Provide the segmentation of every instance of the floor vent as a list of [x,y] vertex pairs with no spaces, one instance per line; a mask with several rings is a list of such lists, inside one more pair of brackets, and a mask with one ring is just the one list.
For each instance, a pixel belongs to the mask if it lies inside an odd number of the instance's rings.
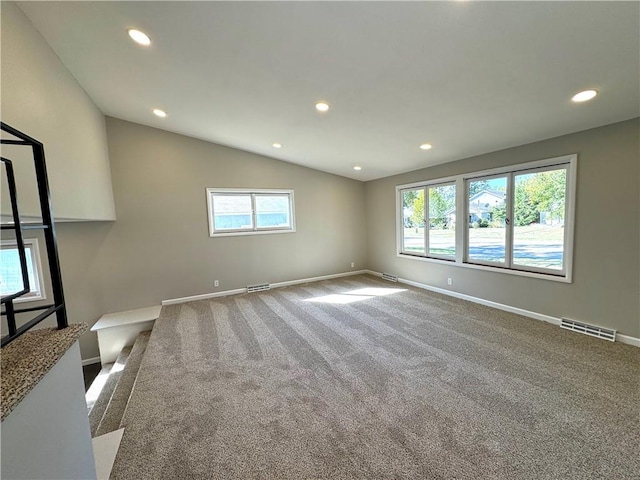
[[247,293],[251,293],[255,292],[262,291],[270,290],[270,285],[269,283],[265,283],[263,284],[251,285],[247,287]]
[[560,327],[566,329],[614,342],[616,337],[616,330],[609,329],[588,324],[565,318],[562,317]]
[[383,273],[382,276],[383,279],[394,282],[398,282],[398,277],[390,274],[388,273]]

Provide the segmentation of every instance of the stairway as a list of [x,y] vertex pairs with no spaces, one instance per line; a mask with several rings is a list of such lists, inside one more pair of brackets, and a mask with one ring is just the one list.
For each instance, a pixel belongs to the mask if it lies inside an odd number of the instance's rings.
[[138,335],[133,345],[123,348],[114,363],[105,365],[94,381],[87,393],[87,404],[89,411],[89,419],[91,434],[93,438],[121,429],[121,423],[124,416],[130,395],[133,390],[142,359],[148,343],[151,331],[145,331]]

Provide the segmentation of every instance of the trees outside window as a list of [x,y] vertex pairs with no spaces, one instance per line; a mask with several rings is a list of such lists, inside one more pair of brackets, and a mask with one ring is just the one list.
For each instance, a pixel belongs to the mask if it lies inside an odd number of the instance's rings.
[[[397,188],[402,200],[402,235],[399,234],[399,254],[428,259],[453,261],[458,264],[494,268],[519,274],[523,272],[555,276],[564,281],[571,281],[573,210],[575,196],[576,154],[563,157],[468,174]],[[456,212],[456,205],[465,207],[462,212]]]

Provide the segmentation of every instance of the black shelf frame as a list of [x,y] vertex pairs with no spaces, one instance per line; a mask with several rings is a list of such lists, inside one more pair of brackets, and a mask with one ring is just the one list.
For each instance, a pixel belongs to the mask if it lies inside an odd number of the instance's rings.
[[[0,130],[9,134],[17,139],[0,139],[0,144],[25,146],[31,148],[35,171],[42,221],[38,223],[21,222],[18,204],[18,198],[13,167],[13,162],[9,159],[1,157],[1,161],[5,167],[11,206],[13,223],[0,225],[2,230],[13,230],[15,234],[15,241],[18,248],[23,284],[23,290],[1,297],[1,303],[4,308],[1,314],[7,321],[9,334],[1,338],[1,346],[3,347],[51,315],[55,313],[58,329],[66,328],[68,323],[56,237],[43,144],[35,139],[0,121]],[[53,297],[53,304],[27,308],[15,308],[14,301],[30,291],[23,232],[26,230],[42,230],[45,240]],[[16,314],[43,311],[19,327],[16,323]]]

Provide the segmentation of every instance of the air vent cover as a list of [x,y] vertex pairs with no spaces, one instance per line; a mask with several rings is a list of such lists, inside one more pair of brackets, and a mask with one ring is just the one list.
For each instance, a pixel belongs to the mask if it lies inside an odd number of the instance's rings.
[[382,276],[383,279],[394,282],[398,282],[398,277],[390,274],[388,273],[383,273]]
[[560,327],[566,329],[614,342],[616,337],[616,330],[609,329],[565,318],[562,317]]
[[266,283],[263,284],[251,285],[247,287],[247,293],[251,293],[261,291],[270,290],[270,284]]

